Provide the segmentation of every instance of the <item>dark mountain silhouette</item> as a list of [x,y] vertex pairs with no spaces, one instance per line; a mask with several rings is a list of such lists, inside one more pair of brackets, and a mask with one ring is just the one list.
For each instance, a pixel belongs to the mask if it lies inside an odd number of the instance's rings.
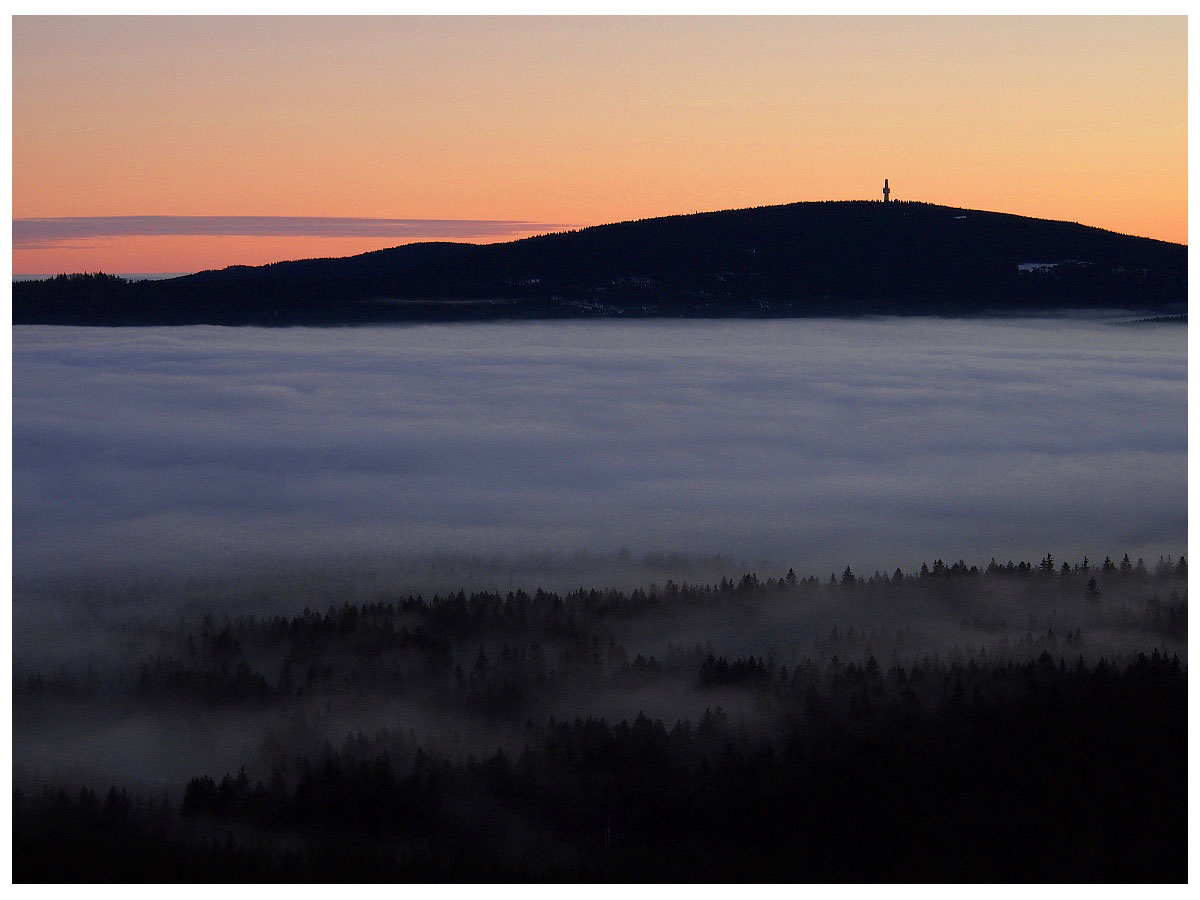
[[271,325],[585,317],[748,317],[884,314],[974,315],[1005,311],[1098,308],[1181,313],[1186,309],[1187,246],[1063,222],[920,203],[843,202],[804,203],[632,221],[490,245],[443,243],[413,244],[340,259],[312,259],[204,272],[175,279],[129,283],[111,276],[79,275],[13,285],[13,323],[116,325],[181,324]]

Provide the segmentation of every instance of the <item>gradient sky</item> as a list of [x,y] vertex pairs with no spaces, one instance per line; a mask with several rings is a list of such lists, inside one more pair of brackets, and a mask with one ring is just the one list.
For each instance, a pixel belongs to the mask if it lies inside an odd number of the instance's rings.
[[[299,257],[344,255],[420,239],[505,240],[531,233],[649,216],[809,200],[877,198],[885,175],[899,198],[1074,221],[1179,242],[1187,242],[1187,25],[1178,17],[899,18],[231,18],[15,17],[13,21],[13,272],[175,272]],[[360,233],[340,219],[401,219],[395,230]],[[272,232],[260,217],[292,217]]]

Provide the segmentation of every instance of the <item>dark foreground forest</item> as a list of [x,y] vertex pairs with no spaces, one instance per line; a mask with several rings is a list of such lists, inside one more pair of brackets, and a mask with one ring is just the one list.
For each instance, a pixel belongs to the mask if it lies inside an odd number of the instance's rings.
[[1182,559],[1057,562],[1049,555],[1037,563],[923,564],[914,572],[734,578],[624,590],[461,592],[422,597],[399,593],[282,615],[162,616],[109,624],[85,666],[15,667],[13,876],[16,881],[370,880],[899,881],[1182,881],[1186,879],[1186,565]]

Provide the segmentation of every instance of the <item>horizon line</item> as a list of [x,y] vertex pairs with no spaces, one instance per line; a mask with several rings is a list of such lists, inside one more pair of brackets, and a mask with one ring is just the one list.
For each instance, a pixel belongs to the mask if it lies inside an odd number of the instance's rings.
[[[449,238],[472,244],[469,238],[496,237],[505,243],[546,235],[629,223],[814,203],[867,203],[883,205],[884,200],[861,198],[803,200],[683,212],[589,224],[540,222],[516,219],[441,219],[313,216],[209,216],[151,215],[53,217],[25,217],[12,219],[14,250],[72,249],[65,241],[104,238],[193,236],[223,237],[232,236],[259,237],[374,238],[401,238],[397,246]],[[920,204],[994,215],[1006,215],[1074,225],[1128,237],[1159,242],[1187,248],[1189,243],[1130,233],[1068,219],[1052,219],[1024,214],[958,206],[916,199],[894,200],[887,204]],[[206,267],[189,271],[138,272],[131,275],[172,276],[239,266],[233,262],[227,266]],[[17,271],[10,269],[11,278],[55,277],[69,272]],[[321,257],[287,257],[265,263],[248,264],[254,267],[295,260]],[[366,250],[333,258],[348,258],[372,251]]]
[[[149,214],[106,216],[21,217],[12,219],[13,250],[69,249],[63,241],[105,238],[191,236],[226,237],[407,238],[412,242],[441,238],[508,237],[513,240],[549,233],[668,218],[796,205],[803,203],[844,203],[863,202],[883,205],[882,199],[856,198],[801,200],[678,212],[592,223],[560,223],[518,219],[394,218],[380,217],[209,215],[169,215]],[[891,199],[887,205],[919,203],[948,208],[1068,223],[1133,237],[1187,246],[1187,241],[1173,241],[1067,219],[1054,219],[1014,212],[960,206],[917,199]]]

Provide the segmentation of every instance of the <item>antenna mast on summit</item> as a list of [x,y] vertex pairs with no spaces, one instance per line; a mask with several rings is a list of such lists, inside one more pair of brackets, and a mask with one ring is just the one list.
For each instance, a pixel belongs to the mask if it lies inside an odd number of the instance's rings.
[[888,185],[888,180],[889,179],[885,178],[885,183],[883,189],[883,193],[884,203],[888,203],[891,191]]

